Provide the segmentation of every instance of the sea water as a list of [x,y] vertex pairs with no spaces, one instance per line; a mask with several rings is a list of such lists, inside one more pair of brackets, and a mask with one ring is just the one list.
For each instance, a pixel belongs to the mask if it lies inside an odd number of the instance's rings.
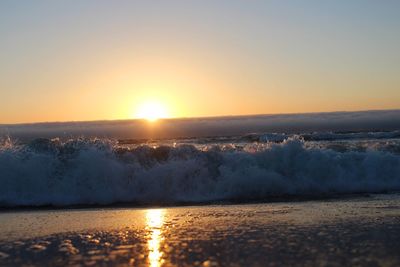
[[400,111],[383,111],[377,112],[335,113],[312,114],[167,120],[156,122],[132,121],[34,124],[30,125],[2,125],[0,129],[4,134],[0,147],[0,206],[5,207],[54,205],[58,206],[127,203],[134,205],[162,205],[262,201],[276,199],[320,198],[347,194],[392,192],[400,190]]

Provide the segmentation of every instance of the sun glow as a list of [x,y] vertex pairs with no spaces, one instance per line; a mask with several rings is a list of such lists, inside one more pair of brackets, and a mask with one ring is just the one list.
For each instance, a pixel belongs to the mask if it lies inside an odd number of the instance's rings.
[[150,101],[152,102],[146,102],[140,105],[137,110],[136,117],[137,118],[141,119],[145,119],[149,121],[155,121],[162,118],[167,118],[169,117],[168,112],[164,105],[160,103],[155,101]]

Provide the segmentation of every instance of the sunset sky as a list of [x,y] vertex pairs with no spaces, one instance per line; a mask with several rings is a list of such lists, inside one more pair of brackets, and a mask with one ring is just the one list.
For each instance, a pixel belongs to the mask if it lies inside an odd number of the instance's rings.
[[279,113],[312,112],[345,110],[400,109],[400,1],[275,1],[214,1],[164,1],[53,1],[27,1],[1,0],[0,8],[0,123],[140,118],[143,105],[151,109],[155,104],[168,117],[187,117]]

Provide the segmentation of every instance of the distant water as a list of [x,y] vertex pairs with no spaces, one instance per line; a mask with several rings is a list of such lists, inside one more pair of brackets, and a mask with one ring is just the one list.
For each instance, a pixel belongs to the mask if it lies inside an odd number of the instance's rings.
[[374,193],[400,190],[400,111],[306,114],[203,119],[189,119],[160,121],[154,124],[138,121],[36,124],[30,125],[4,125],[0,127],[4,137],[0,145],[0,207],[23,206],[93,204],[111,204],[121,202],[141,204],[170,204],[224,201],[244,202],[280,198],[320,197],[353,193]]

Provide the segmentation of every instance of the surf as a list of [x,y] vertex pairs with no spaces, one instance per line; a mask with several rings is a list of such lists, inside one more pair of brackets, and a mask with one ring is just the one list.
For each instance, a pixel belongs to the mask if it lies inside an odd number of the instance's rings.
[[0,150],[0,206],[5,207],[53,205],[57,206],[126,203],[169,205],[176,203],[196,203],[233,200],[241,202],[264,199],[272,197],[303,196],[319,196],[355,193],[375,193],[400,190],[400,155],[388,149],[377,149],[373,145],[363,150],[352,149],[342,150],[312,144],[299,137],[290,137],[280,142],[250,142],[246,144],[215,144],[203,145],[185,144],[163,145],[138,145],[132,146],[120,145],[116,140],[102,139],[71,139],[63,142],[58,139],[38,139],[25,144],[14,144],[10,140],[2,143]]

